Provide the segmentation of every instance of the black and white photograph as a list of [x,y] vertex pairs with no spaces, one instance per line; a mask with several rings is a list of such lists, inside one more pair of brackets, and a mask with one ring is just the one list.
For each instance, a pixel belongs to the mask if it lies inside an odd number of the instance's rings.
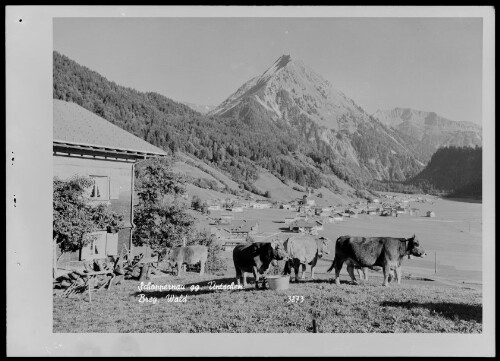
[[195,6],[7,6],[6,11],[7,148],[7,355],[21,356],[494,356],[495,219],[494,10],[488,7],[442,7]]

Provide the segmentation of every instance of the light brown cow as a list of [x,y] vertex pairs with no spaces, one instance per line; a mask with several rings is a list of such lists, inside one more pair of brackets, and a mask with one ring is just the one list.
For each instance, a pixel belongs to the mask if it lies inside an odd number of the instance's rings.
[[159,261],[167,261],[171,267],[177,267],[177,276],[181,275],[181,269],[184,264],[192,265],[200,263],[200,275],[203,275],[205,270],[205,264],[207,260],[208,256],[208,249],[206,246],[198,245],[194,245],[190,246],[181,246],[173,248],[166,248],[160,253]]
[[302,266],[302,274],[301,279],[304,280],[305,278],[306,265],[309,264],[311,268],[311,279],[314,279],[314,269],[319,258],[321,258],[323,254],[328,254],[329,252],[328,248],[329,240],[323,237],[317,240],[314,237],[307,235],[301,236],[293,236],[287,239],[284,244],[285,249],[288,254],[288,260],[285,265],[284,274],[290,274],[293,267],[295,274],[295,281],[298,282],[299,267]]

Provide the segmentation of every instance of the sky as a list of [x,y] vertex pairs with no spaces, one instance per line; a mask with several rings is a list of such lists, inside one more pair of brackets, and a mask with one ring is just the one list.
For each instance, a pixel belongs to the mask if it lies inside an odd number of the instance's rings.
[[352,99],[370,114],[379,109],[390,109],[400,107],[433,112],[452,120],[482,123],[482,18],[212,18],[53,18],[53,46],[55,50],[117,83],[141,91],[155,91],[174,100],[204,105],[218,105],[248,80],[264,72],[283,53],[300,60]]

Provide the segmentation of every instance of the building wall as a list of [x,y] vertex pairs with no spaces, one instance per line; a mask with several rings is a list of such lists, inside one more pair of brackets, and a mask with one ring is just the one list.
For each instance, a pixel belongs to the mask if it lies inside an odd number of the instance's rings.
[[[130,248],[131,210],[132,172],[133,163],[120,161],[78,157],[73,157],[53,155],[53,176],[65,180],[75,175],[108,177],[108,181],[109,187],[107,196],[108,200],[95,200],[90,202],[104,202],[108,203],[113,211],[123,214],[125,227],[118,232],[117,253],[119,254],[125,244],[127,248]],[[72,254],[64,255],[60,262],[80,259],[79,251]]]

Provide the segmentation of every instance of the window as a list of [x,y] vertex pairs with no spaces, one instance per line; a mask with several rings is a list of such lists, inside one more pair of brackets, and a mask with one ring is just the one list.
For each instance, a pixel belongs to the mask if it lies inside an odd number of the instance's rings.
[[106,176],[92,176],[91,174],[90,178],[93,180],[93,184],[90,189],[90,199],[95,200],[109,200],[109,178]]
[[106,255],[111,255],[115,256],[118,255],[118,233],[107,233],[106,238]]
[[82,260],[100,258],[106,258],[106,242],[107,234],[103,231],[97,232],[91,234],[96,237],[81,249],[81,254],[80,259]]

